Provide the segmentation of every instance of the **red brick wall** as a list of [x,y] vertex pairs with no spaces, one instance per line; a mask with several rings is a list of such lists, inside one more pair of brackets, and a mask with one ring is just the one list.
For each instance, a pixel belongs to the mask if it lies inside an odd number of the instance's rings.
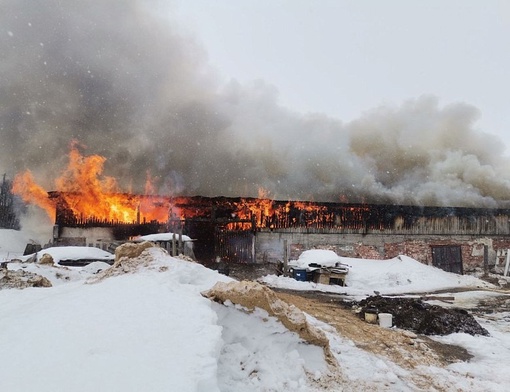
[[498,239],[493,241],[493,247],[496,253],[497,253],[498,265],[505,265],[506,261],[506,252],[510,247],[510,240],[508,239]]
[[334,250],[339,256],[373,259],[390,259],[402,255],[408,256],[428,265],[432,265],[432,246],[460,246],[464,271],[468,272],[476,268],[484,268],[484,245],[488,243],[489,266],[493,266],[499,255],[499,266],[505,261],[504,251],[510,248],[510,239],[493,238],[445,237],[428,238],[424,236],[420,237],[414,236],[404,240],[402,236],[368,237],[351,237],[347,235],[340,237],[334,237],[334,243],[329,237],[330,243],[322,238],[317,238],[313,244],[290,243],[290,259],[297,259],[304,250],[312,248],[320,248]]
[[385,259],[384,255],[379,252],[376,247],[372,246],[362,245],[364,244],[359,244],[355,246],[355,257],[367,259]]
[[395,257],[399,255],[405,255],[415,259],[425,264],[432,264],[432,257],[430,245],[423,241],[419,241],[414,240],[397,243],[385,243],[385,258],[391,258]]
[[[445,246],[449,245],[461,247],[461,252],[464,270],[469,270],[478,267],[483,269],[484,257],[484,244],[476,241],[457,241],[449,239],[443,239],[439,240],[417,240],[394,243],[385,243],[385,258],[392,258],[402,254],[413,258],[425,264],[432,265],[432,246]],[[492,265],[494,261],[489,260]]]
[[493,241],[493,246],[494,250],[505,250],[510,249],[510,239],[496,239],[494,240]]

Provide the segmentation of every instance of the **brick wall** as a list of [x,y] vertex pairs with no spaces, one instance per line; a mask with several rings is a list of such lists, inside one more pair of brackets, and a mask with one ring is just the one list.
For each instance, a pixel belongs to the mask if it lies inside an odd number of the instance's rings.
[[356,257],[358,258],[371,259],[385,259],[384,254],[380,254],[382,253],[375,247],[376,246],[359,244],[355,246]]
[[[372,259],[388,259],[401,255],[406,255],[428,265],[432,265],[432,246],[460,246],[464,271],[469,271],[478,268],[484,268],[484,246],[488,246],[488,254],[489,266],[493,266],[498,258],[500,265],[505,261],[506,249],[510,249],[510,238],[477,238],[470,236],[432,236],[416,235],[412,236],[394,235],[323,234],[291,233],[257,233],[257,243],[256,248],[257,262],[261,262],[260,254],[270,255],[266,262],[275,262],[283,259],[283,240],[288,242],[290,259],[297,259],[302,252],[309,249],[320,248],[334,250],[339,256]],[[269,244],[272,250],[271,255],[267,251]]]
[[489,265],[494,265],[497,255],[497,249],[506,246],[510,246],[510,241],[503,241],[495,247],[495,241],[489,238],[470,240],[456,240],[445,238],[442,239],[424,240],[411,240],[402,242],[385,244],[385,254],[386,258],[396,257],[400,254],[406,255],[415,259],[425,264],[432,265],[432,246],[460,246],[464,270],[467,271],[477,268],[483,268],[484,262],[484,246],[488,245],[488,257]]

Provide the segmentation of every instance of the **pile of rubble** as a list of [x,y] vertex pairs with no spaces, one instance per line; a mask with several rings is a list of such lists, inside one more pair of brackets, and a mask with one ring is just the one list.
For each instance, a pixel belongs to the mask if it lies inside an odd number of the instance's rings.
[[2,263],[2,267],[0,269],[0,289],[22,289],[30,287],[51,287],[52,285],[50,281],[46,278],[37,274],[22,270],[22,269],[14,271],[7,269],[7,263]]
[[428,335],[445,335],[453,333],[466,333],[472,335],[479,335],[488,336],[489,334],[487,330],[480,326],[473,316],[465,310],[454,308],[444,308],[440,306],[428,304],[419,298],[403,298],[383,297],[378,295],[369,297],[361,301],[356,305],[360,311],[360,316],[364,317],[365,312],[389,313],[392,314],[393,325],[399,328],[413,331],[419,334]]

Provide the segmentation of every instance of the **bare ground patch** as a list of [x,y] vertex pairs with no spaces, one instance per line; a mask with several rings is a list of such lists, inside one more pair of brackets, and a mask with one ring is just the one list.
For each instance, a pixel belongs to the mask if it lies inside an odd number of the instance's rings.
[[352,310],[341,305],[339,301],[319,294],[303,293],[293,293],[278,291],[276,293],[278,297],[316,318],[334,327],[340,335],[349,339],[359,348],[387,358],[401,367],[410,371],[412,381],[417,387],[426,389],[431,388],[438,391],[451,389],[441,381],[432,379],[426,372],[421,372],[419,368],[425,366],[432,366],[442,368],[452,363],[462,361],[468,361],[472,356],[463,348],[456,346],[439,343],[423,335],[417,335],[409,331],[391,328],[383,328],[375,324],[370,324],[361,319]]

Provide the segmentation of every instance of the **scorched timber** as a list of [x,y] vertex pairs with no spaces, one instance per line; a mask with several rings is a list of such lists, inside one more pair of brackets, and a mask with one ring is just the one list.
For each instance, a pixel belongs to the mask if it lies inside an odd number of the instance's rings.
[[59,192],[51,192],[50,197],[56,201],[56,225],[72,227],[108,227],[137,224],[166,224],[179,221],[210,222],[234,231],[284,231],[329,233],[366,234],[448,235],[454,233],[460,235],[500,235],[505,236],[510,234],[510,209],[494,209],[447,207],[432,207],[366,204],[305,202],[299,201],[280,201],[253,198],[201,197],[185,197],[165,198],[161,196],[137,196],[161,205],[161,200],[168,204],[168,216],[160,221],[146,220],[143,216],[137,221],[126,222],[119,220],[111,220],[93,216],[89,217],[76,216],[67,205]]

